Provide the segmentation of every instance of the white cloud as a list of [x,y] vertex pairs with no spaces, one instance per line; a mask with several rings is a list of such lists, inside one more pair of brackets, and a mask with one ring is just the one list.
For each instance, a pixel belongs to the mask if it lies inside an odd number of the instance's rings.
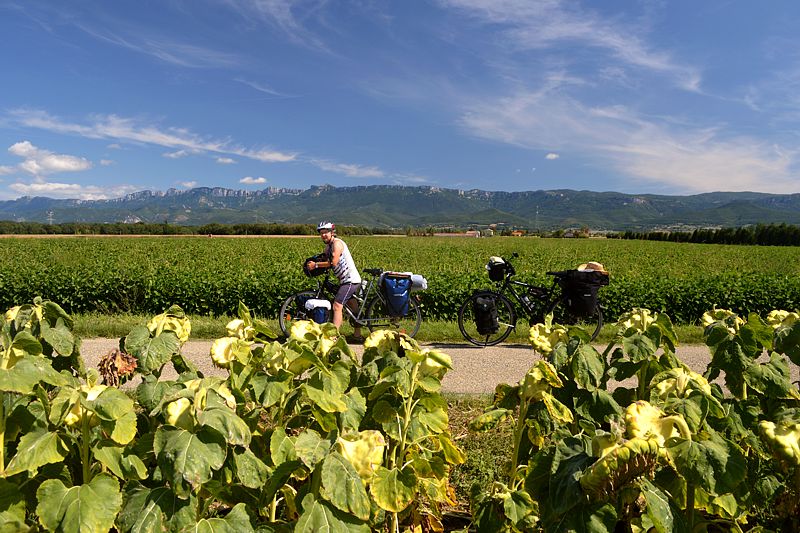
[[248,176],[239,180],[240,183],[248,185],[255,185],[264,184],[268,181],[263,177],[258,177],[256,178]]
[[612,168],[626,176],[658,186],[665,192],[744,191],[759,191],[777,193],[796,193],[798,185],[791,172],[800,162],[799,153],[746,136],[725,136],[722,129],[696,126],[671,120],[643,117],[635,112],[620,106],[606,108],[588,107],[558,92],[541,91],[532,93],[521,93],[491,101],[476,102],[462,118],[462,123],[473,135],[538,151],[555,146],[586,154],[589,159],[611,164]]
[[179,185],[185,188],[193,188],[197,186],[198,182],[196,181],[181,181],[183,182],[179,182]]
[[336,163],[330,161],[313,159],[309,161],[314,165],[323,170],[345,175],[349,177],[364,178],[380,178],[385,176],[385,173],[377,167],[373,166],[364,166],[353,164]]
[[41,110],[15,109],[8,114],[21,125],[58,133],[75,135],[92,139],[112,139],[125,142],[149,144],[174,149],[164,156],[176,158],[192,153],[202,153],[221,154],[216,162],[226,163],[235,156],[270,163],[305,162],[323,170],[360,178],[385,178],[385,174],[379,167],[335,162],[307,157],[301,157],[296,153],[290,153],[263,148],[245,148],[235,144],[231,141],[202,137],[184,128],[172,128],[162,129],[157,126],[142,124],[133,119],[120,117],[113,115],[95,117],[87,124],[66,122]]
[[10,166],[6,166],[0,165],[0,175],[6,175],[14,173],[16,169],[14,167]]
[[219,164],[224,164],[226,165],[231,164],[235,164],[236,162],[234,159],[226,157],[217,157],[215,161]]
[[173,159],[177,159],[182,158],[187,156],[191,153],[190,152],[186,150],[176,150],[178,151],[164,153],[163,156],[164,157]]
[[107,159],[101,159],[100,161],[100,165],[103,166],[110,166],[115,164],[115,161]]
[[288,162],[296,160],[296,154],[285,154],[280,152],[269,150],[230,150],[229,153],[265,162]]
[[546,153],[545,159],[550,160],[554,160],[559,159],[560,155],[556,153],[551,152],[547,154]]
[[24,159],[18,168],[35,176],[43,176],[56,173],[65,172],[75,172],[89,169],[93,166],[90,161],[84,158],[65,154],[55,154],[49,151],[34,146],[31,142],[26,140],[14,144],[7,150],[12,154]]
[[153,125],[141,124],[136,120],[113,115],[95,116],[89,124],[82,124],[66,122],[39,110],[17,109],[9,113],[21,125],[58,133],[71,134],[93,139],[110,139],[129,142],[149,144],[174,149],[178,152],[182,150],[192,153],[214,153],[239,156],[265,162],[289,162],[297,159],[297,154],[277,151],[264,148],[255,149],[238,146],[227,140],[219,140],[201,137],[184,128],[169,128],[165,130]]
[[122,149],[121,145],[117,143],[112,143],[107,146],[110,149]]
[[126,185],[114,187],[109,187],[89,186],[71,183],[48,182],[42,181],[36,181],[32,183],[17,182],[10,185],[10,189],[22,195],[33,196],[46,196],[52,198],[74,198],[88,200],[107,199],[120,197],[136,191],[136,187]]

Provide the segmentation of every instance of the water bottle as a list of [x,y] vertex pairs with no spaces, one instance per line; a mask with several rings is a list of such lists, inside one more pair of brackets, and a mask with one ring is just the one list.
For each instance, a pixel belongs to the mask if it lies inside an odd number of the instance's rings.
[[355,297],[359,302],[363,302],[364,298],[365,297],[368,285],[369,282],[366,280],[362,280],[361,285],[355,296]]
[[522,294],[520,298],[522,302],[526,307],[530,308],[531,306],[531,300],[529,295],[527,294]]

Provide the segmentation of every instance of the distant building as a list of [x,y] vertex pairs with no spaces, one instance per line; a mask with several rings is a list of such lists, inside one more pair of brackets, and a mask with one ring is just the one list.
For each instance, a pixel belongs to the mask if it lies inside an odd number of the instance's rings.
[[523,230],[514,230],[511,232],[511,236],[523,236],[527,233]]

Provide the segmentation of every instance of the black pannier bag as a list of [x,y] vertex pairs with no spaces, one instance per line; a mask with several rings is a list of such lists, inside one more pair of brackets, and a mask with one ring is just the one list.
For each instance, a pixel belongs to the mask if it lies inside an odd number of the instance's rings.
[[321,253],[310,257],[304,260],[303,265],[303,270],[306,276],[313,277],[325,274],[331,268],[329,267],[322,268],[318,267],[313,270],[309,270],[308,266],[308,262],[312,261],[316,263],[321,262],[325,262],[330,261],[328,257],[325,253]]
[[608,285],[609,281],[609,277],[607,273],[595,271],[568,270],[560,280],[564,295],[567,308],[573,314],[579,316],[589,316],[594,314],[598,306],[598,292],[601,287]]
[[480,335],[490,335],[496,333],[499,329],[499,324],[497,308],[495,297],[490,294],[476,296],[473,300],[473,308],[477,330]]

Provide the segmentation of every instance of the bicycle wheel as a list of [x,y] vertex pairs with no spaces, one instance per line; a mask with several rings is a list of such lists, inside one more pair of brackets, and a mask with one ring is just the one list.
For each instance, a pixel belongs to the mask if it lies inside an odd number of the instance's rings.
[[305,302],[310,299],[317,297],[317,291],[306,290],[294,294],[286,299],[282,305],[278,317],[279,326],[283,334],[287,336],[289,335],[292,323],[299,320],[311,320],[312,318],[309,313],[305,308]]
[[[481,291],[473,294],[463,303],[458,313],[458,326],[465,339],[478,346],[490,346],[498,344],[507,338],[516,325],[516,315],[512,303],[504,295],[491,291]],[[476,298],[487,298],[492,297],[495,301],[499,326],[496,332],[487,334],[478,331],[475,314]]]
[[603,325],[602,308],[598,305],[595,310],[591,315],[583,316],[577,316],[570,313],[563,299],[555,299],[549,306],[546,312],[548,314],[553,313],[553,323],[569,326],[578,326],[591,335],[591,341],[597,337]]
[[417,333],[421,323],[421,312],[418,303],[417,298],[413,296],[409,298],[408,305],[408,313],[404,316],[393,316],[390,312],[388,303],[382,296],[378,295],[368,303],[365,314],[367,321],[367,326],[371,332],[380,329],[390,329],[399,331],[413,338]]

